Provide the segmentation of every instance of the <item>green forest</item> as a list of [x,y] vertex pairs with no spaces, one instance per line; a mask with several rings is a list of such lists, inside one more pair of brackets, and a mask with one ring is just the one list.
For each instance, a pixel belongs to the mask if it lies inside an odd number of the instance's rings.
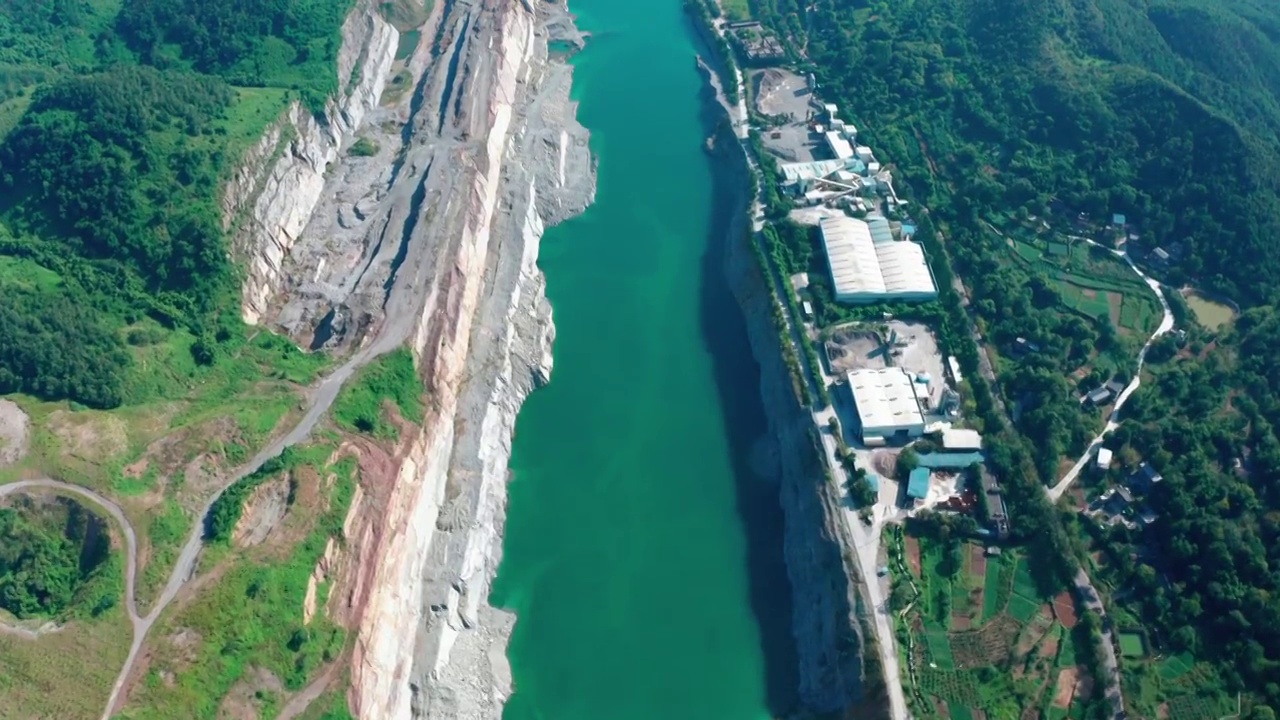
[[25,501],[19,508],[0,508],[0,608],[20,618],[45,617],[61,617],[80,601],[88,603],[87,612],[97,614],[113,605],[118,591],[118,568],[107,562],[110,542],[105,522],[73,501],[58,501],[43,503]]
[[[1246,690],[1258,718],[1280,704],[1280,445],[1280,378],[1274,358],[1280,350],[1280,246],[1274,241],[1280,222],[1280,6],[1261,0],[963,0],[948,2],[857,0],[752,0],[752,13],[784,36],[796,67],[816,74],[823,99],[837,102],[864,133],[866,142],[893,162],[897,190],[930,208],[918,221],[949,311],[939,333],[960,358],[991,447],[989,465],[1005,484],[1017,538],[1036,544],[1053,583],[1086,558],[1085,546],[1104,548],[1103,581],[1126,592],[1163,653],[1191,652],[1212,663],[1230,691]],[[1233,326],[1216,332],[1199,326],[1175,291],[1166,293],[1184,336],[1169,335],[1152,349],[1142,387],[1106,444],[1118,454],[1113,483],[1145,460],[1164,475],[1145,500],[1159,517],[1149,528],[1094,530],[1047,505],[1040,487],[1057,478],[1059,458],[1079,453],[1098,427],[1079,409],[1075,393],[1113,373],[1125,380],[1131,373],[1136,337],[1118,337],[1109,322],[1049,310],[1061,300],[1047,274],[1009,260],[1012,245],[992,231],[998,217],[1043,218],[1062,228],[1102,226],[1115,214],[1126,214],[1139,258],[1158,245],[1172,251],[1173,261],[1159,275],[1171,288],[1190,283],[1233,299],[1247,310]],[[1017,336],[1036,342],[1041,351],[1020,358],[1000,357],[998,388],[975,377],[976,359],[967,346],[966,315],[976,320],[992,350],[1002,354]],[[948,288],[953,270],[963,278],[970,296],[967,306]],[[1090,378],[1070,377],[1083,364],[1096,370]],[[1009,426],[1007,407],[1018,403],[1017,427]]]
[[[0,0],[0,261],[0,292],[9,300],[0,311],[0,393],[23,392],[47,399],[69,399],[90,407],[109,408],[129,403],[132,327],[146,318],[193,335],[192,356],[204,365],[217,361],[220,345],[242,342],[245,333],[235,312],[237,284],[218,203],[219,187],[243,150],[292,96],[317,112],[339,87],[336,64],[340,27],[352,0],[245,0],[231,4],[191,0]],[[275,112],[261,113],[263,99],[278,102]]]

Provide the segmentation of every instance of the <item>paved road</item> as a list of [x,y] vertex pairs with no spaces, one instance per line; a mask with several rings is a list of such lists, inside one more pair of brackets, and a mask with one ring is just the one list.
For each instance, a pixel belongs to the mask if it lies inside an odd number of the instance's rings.
[[1087,238],[1073,237],[1074,240],[1082,240],[1092,245],[1106,249],[1113,254],[1124,259],[1135,273],[1154,291],[1162,307],[1163,317],[1159,326],[1141,349],[1137,357],[1137,366],[1132,380],[1119,396],[1104,428],[1093,440],[1078,460],[1064,477],[1048,491],[1051,501],[1056,502],[1069,487],[1102,444],[1105,435],[1118,428],[1122,407],[1141,384],[1141,374],[1148,350],[1156,340],[1173,329],[1174,321],[1170,306],[1161,289],[1161,284],[1141,271],[1127,253],[1107,248]]
[[134,590],[136,575],[136,535],[134,529],[122,511],[116,504],[105,497],[91,490],[52,479],[23,480],[0,486],[0,497],[18,493],[25,493],[34,490],[51,490],[64,494],[76,495],[97,505],[113,518],[120,527],[126,543],[125,598],[126,611],[136,634],[141,620],[137,613]]
[[1125,718],[1119,665],[1115,651],[1115,644],[1111,625],[1106,619],[1106,610],[1090,579],[1084,569],[1080,568],[1075,577],[1075,584],[1080,596],[1086,607],[1095,612],[1102,618],[1102,665],[1107,677],[1102,680],[1105,684],[1105,695],[1112,704],[1113,718]]
[[[1155,341],[1174,328],[1174,320],[1170,306],[1162,291],[1160,283],[1142,272],[1127,253],[1108,248],[1088,238],[1071,237],[1105,249],[1124,259],[1131,268],[1155,293],[1162,307],[1163,315],[1161,323],[1139,352],[1134,377],[1117,399],[1104,429],[1090,444],[1068,473],[1054,487],[1045,489],[1051,501],[1056,502],[1067,490],[1086,464],[1094,457],[1106,434],[1116,429],[1119,425],[1121,408],[1140,385],[1142,370],[1148,350]],[[1113,718],[1125,717],[1120,674],[1112,628],[1106,620],[1106,610],[1085,569],[1079,568],[1074,580],[1078,594],[1087,607],[1103,617],[1102,644],[1102,664],[1107,677],[1099,679],[1105,684],[1105,694],[1112,704]]]

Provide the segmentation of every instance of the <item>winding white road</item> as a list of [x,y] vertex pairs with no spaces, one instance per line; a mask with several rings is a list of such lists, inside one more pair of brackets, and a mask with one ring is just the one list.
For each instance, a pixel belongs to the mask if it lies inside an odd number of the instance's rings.
[[1170,306],[1162,291],[1160,283],[1142,272],[1127,253],[1109,248],[1087,238],[1073,237],[1071,239],[1084,242],[1104,249],[1116,256],[1124,259],[1131,268],[1155,293],[1162,307],[1163,319],[1158,327],[1142,348],[1137,357],[1137,365],[1133,378],[1127,387],[1119,395],[1104,428],[1093,440],[1079,459],[1062,479],[1048,491],[1051,501],[1055,502],[1062,496],[1084,467],[1094,456],[1106,435],[1118,428],[1121,409],[1133,392],[1137,390],[1141,383],[1141,374],[1147,353],[1154,342],[1174,328],[1174,320]]
[[[133,638],[129,653],[113,686],[102,715],[102,720],[110,720],[149,631],[183,586],[195,577],[197,560],[204,545],[204,521],[214,503],[231,485],[254,472],[269,460],[281,454],[285,449],[306,439],[331,406],[342,386],[360,367],[403,343],[412,327],[412,313],[403,313],[390,318],[376,340],[322,380],[309,391],[306,412],[293,428],[259,452],[250,462],[226,477],[218,492],[211,496],[196,516],[193,526],[164,588],[145,615],[139,615],[136,598],[136,582],[138,559],[136,532],[121,508],[103,495],[83,487],[48,478],[23,480],[0,486],[0,497],[36,490],[50,490],[83,498],[107,512],[121,528],[126,547],[125,590],[125,609],[133,628]],[[419,292],[407,293],[404,302],[412,303]]]

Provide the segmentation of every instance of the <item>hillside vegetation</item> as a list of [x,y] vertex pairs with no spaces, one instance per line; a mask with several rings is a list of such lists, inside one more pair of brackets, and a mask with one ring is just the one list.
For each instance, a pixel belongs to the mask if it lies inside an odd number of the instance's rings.
[[[352,0],[247,0],[235,2],[198,2],[194,0],[0,0],[0,256],[19,257],[55,280],[35,285],[0,271],[0,294],[15,301],[0,310],[0,393],[19,391],[47,399],[70,399],[92,407],[108,408],[138,400],[129,395],[132,368],[131,329],[148,317],[165,328],[191,334],[190,352],[200,364],[211,365],[245,338],[236,312],[236,285],[218,205],[218,189],[248,143],[256,139],[292,96],[317,111],[341,85],[335,69],[340,27]],[[79,317],[70,308],[92,309]]]
[[[1245,717],[1271,717],[1280,700],[1280,591],[1277,518],[1280,514],[1280,383],[1274,360],[1280,329],[1274,308],[1280,295],[1280,48],[1280,6],[1259,0],[978,0],[882,2],[875,0],[754,0],[753,13],[785,36],[799,66],[816,72],[823,98],[837,99],[876,149],[894,162],[900,190],[930,208],[919,224],[947,299],[951,264],[966,284],[972,313],[996,359],[1000,395],[1017,411],[1017,431],[990,442],[989,466],[1006,481],[1017,538],[1042,543],[1036,557],[1089,565],[1122,622],[1141,622],[1162,652],[1198,658],[1199,693],[1235,708],[1235,692],[1243,690]],[[1104,367],[1125,377],[1141,338],[1108,335],[1109,322],[1050,310],[1063,299],[1042,251],[1058,241],[1025,237],[1046,221],[1064,232],[1092,233],[1115,214],[1126,214],[1140,262],[1157,246],[1171,250],[1172,261],[1158,273],[1172,287],[1187,282],[1219,292],[1252,309],[1226,330],[1200,328],[1176,293],[1165,291],[1184,336],[1158,342],[1122,427],[1107,440],[1118,460],[1107,482],[1121,482],[1143,460],[1158,468],[1164,479],[1143,501],[1159,516],[1148,529],[1098,528],[1089,520],[1062,522],[1031,488],[1061,475],[1060,459],[1080,453],[1096,428],[1082,424],[1072,374]],[[1135,717],[1169,716],[1170,698],[1149,696],[1145,667],[1125,661],[1123,682]],[[971,379],[983,420],[1000,429],[985,383]],[[1041,349],[1022,358],[1001,357],[1016,337],[1026,337]],[[1207,717],[1174,704],[1172,717]],[[1087,712],[1106,715],[1105,703],[1092,703]]]
[[[824,86],[844,97],[890,158],[922,158],[923,144],[949,177],[960,213],[972,215],[994,208],[1025,206],[1044,215],[1054,198],[1099,220],[1120,212],[1137,221],[1150,244],[1184,245],[1178,275],[1222,291],[1243,302],[1271,302],[1280,291],[1280,249],[1271,240],[1280,228],[1280,99],[1279,9],[1257,0],[1165,0],[1148,3],[1129,0],[962,0],[958,2],[877,3],[866,0],[819,0],[810,33],[796,38],[822,73]],[[761,0],[763,15],[792,13],[791,0]]]

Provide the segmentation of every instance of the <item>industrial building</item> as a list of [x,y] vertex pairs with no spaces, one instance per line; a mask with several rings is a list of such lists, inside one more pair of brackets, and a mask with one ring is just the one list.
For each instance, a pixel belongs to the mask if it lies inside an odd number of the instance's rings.
[[914,242],[893,240],[891,234],[877,231],[878,242],[867,221],[842,216],[825,218],[820,223],[823,242],[829,265],[835,299],[840,302],[857,303],[871,303],[889,300],[910,301],[926,301],[937,297],[937,289],[922,248]]
[[1096,461],[1096,466],[1098,470],[1105,472],[1110,468],[1113,460],[1113,451],[1105,447],[1100,447],[1097,452]]
[[855,430],[865,442],[869,439],[898,439],[903,440],[919,437],[925,433],[925,424],[914,376],[903,368],[865,368],[850,371],[847,375],[848,383],[858,418],[858,426]]
[[950,428],[942,431],[942,445],[945,450],[952,452],[973,452],[982,450],[982,438],[978,430]]
[[909,499],[916,502],[921,501],[927,498],[931,475],[930,471],[925,468],[916,468],[910,472],[908,481],[906,494]]
[[797,195],[802,195],[812,190],[817,181],[832,175],[839,171],[846,170],[849,163],[843,160],[823,160],[819,161],[781,164],[778,168],[782,175],[782,187]]
[[920,453],[917,457],[917,466],[935,470],[961,470],[968,467],[981,464],[984,460],[984,455],[980,452],[935,452],[931,453]]
[[828,147],[836,159],[843,160],[847,160],[854,157],[854,151],[853,147],[845,137],[835,130],[829,130],[824,134]]

